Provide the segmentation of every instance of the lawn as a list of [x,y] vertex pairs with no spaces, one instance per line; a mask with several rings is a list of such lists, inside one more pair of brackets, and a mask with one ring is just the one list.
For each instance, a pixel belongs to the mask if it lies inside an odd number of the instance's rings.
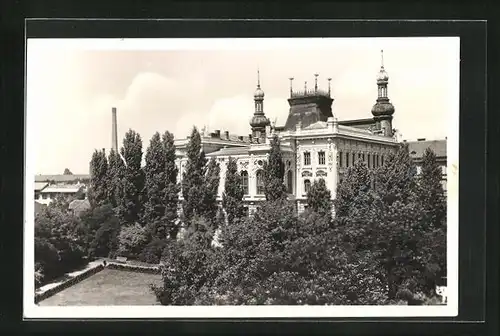
[[91,306],[114,305],[157,305],[156,299],[150,288],[150,284],[161,284],[161,275],[148,274],[109,269],[105,269],[77,284],[66,289],[40,302],[39,306]]

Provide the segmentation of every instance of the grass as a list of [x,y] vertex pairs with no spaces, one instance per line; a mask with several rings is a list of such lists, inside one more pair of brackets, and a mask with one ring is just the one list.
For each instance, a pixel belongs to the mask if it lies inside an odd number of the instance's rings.
[[161,284],[161,275],[148,274],[109,269],[104,269],[96,274],[40,302],[39,306],[96,306],[119,305],[158,305],[155,297],[150,288],[150,284]]

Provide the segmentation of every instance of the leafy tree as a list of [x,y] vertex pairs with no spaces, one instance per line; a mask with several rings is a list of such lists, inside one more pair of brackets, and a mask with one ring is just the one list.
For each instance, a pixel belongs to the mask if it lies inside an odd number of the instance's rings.
[[211,239],[210,228],[211,224],[201,217],[196,217],[192,219],[192,226],[188,229],[185,237],[181,240],[173,242],[167,245],[163,255],[164,266],[160,267],[163,281],[163,285],[151,287],[156,296],[158,301],[163,305],[190,305],[197,304],[206,289],[213,280],[214,275],[212,274],[210,266],[214,262],[213,254],[213,250],[210,245]]
[[183,174],[182,183],[183,207],[183,215],[186,221],[189,223],[193,217],[201,214],[200,210],[204,209],[204,196],[202,188],[199,188],[204,184],[206,172],[206,166],[207,160],[201,146],[201,137],[196,127],[194,127],[191,134],[189,142],[186,149],[186,153],[187,159],[186,168]]
[[63,175],[73,175],[73,173],[67,168],[65,168]]
[[123,158],[126,166],[121,185],[120,195],[120,199],[116,200],[118,205],[117,210],[119,218],[122,224],[132,224],[138,222],[141,217],[142,211],[142,195],[144,188],[144,173],[141,167],[142,153],[142,140],[139,134],[132,130],[129,130],[125,135],[121,152]]
[[334,205],[337,222],[341,223],[345,220],[348,220],[350,212],[359,210],[366,211],[366,204],[363,204],[362,199],[370,189],[370,184],[371,184],[369,171],[363,162],[358,161],[355,165],[349,168],[346,173],[346,177],[338,184],[337,188],[336,197],[333,203]]
[[422,209],[426,216],[425,221],[429,226],[439,227],[445,224],[446,220],[446,199],[442,185],[442,173],[441,168],[436,159],[435,153],[429,148],[424,151],[421,173],[418,179],[418,195]]
[[267,200],[272,201],[287,197],[286,187],[283,182],[284,180],[284,165],[282,160],[282,156],[280,146],[280,140],[278,135],[274,135],[271,141],[271,147],[268,158],[268,162],[264,162],[264,192]]
[[331,192],[327,187],[324,179],[320,179],[313,182],[310,189],[307,194],[307,201],[308,207],[311,211],[319,213],[323,215],[330,216],[332,207],[331,196]]
[[242,186],[241,177],[237,169],[236,159],[230,157],[227,166],[224,189],[222,205],[226,212],[227,216],[227,220],[229,224],[233,224],[234,220],[238,220],[244,216],[244,212],[243,201],[244,191]]
[[146,229],[137,223],[132,225],[123,226],[120,231],[119,236],[118,234],[119,245],[118,254],[133,258],[137,257],[147,243],[148,239]]
[[139,254],[139,260],[146,263],[154,264],[158,264],[160,261],[164,251],[170,242],[166,239],[153,238],[151,242],[149,242]]
[[86,235],[86,244],[88,248],[89,255],[95,257],[108,257],[112,252],[116,252],[118,248],[118,243],[117,239],[120,229],[119,222],[110,204],[105,204],[105,205],[91,209],[83,213],[80,218],[81,222],[80,227],[81,231]]
[[48,281],[65,273],[73,270],[85,264],[84,254],[86,253],[84,237],[78,231],[79,219],[62,207],[52,204],[44,209],[35,217],[35,263],[41,264],[44,274],[44,280]]
[[439,278],[446,275],[446,199],[441,182],[442,178],[441,168],[437,162],[435,153],[428,147],[424,153],[421,173],[418,177],[418,205],[421,214],[419,228],[422,232],[423,238],[419,247],[421,256],[426,266],[425,271],[425,280],[428,284],[427,289],[429,291],[434,288]]
[[92,207],[97,207],[102,205],[108,202],[108,190],[107,192],[108,184],[107,176],[108,172],[108,164],[104,148],[99,151],[95,150],[92,156],[90,164],[90,186],[88,194],[89,201]]
[[108,188],[107,189],[109,202],[114,208],[118,206],[117,200],[123,199],[122,193],[123,191],[122,184],[125,173],[125,164],[122,159],[119,153],[112,149],[111,150],[108,159],[108,175],[107,173]]

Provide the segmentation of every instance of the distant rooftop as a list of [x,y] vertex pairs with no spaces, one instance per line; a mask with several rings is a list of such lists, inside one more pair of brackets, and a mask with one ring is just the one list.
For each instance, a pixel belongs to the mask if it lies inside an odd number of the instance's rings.
[[84,180],[89,180],[91,175],[87,174],[77,174],[67,175],[61,174],[57,174],[55,175],[35,175],[35,182],[48,182],[53,181],[57,183],[58,182],[71,182],[79,180],[81,181]]
[[423,138],[421,139],[417,139],[417,141],[412,141],[404,140],[404,142],[408,143],[410,155],[413,158],[419,158],[423,157],[425,151],[428,147],[435,153],[437,157],[446,157],[447,155],[446,147],[447,141],[446,139],[436,140],[428,140]]

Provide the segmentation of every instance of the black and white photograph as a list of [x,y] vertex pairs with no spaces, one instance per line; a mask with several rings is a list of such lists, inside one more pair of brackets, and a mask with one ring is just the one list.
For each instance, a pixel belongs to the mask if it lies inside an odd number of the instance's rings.
[[25,195],[24,313],[26,317],[87,318],[252,317],[396,317],[457,316],[458,310],[458,176],[460,37],[450,37],[346,38],[292,38],[26,39],[26,186]]

